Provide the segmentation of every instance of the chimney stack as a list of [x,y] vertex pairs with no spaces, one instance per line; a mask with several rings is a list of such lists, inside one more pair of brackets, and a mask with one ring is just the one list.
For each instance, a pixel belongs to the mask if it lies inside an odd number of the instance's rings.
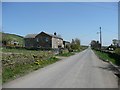
[[56,32],[53,34],[56,35]]

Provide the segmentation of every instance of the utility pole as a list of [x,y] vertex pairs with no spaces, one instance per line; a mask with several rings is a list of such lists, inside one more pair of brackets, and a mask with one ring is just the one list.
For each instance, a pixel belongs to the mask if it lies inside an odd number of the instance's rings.
[[[118,47],[120,47],[120,25],[118,25]],[[118,3],[118,23],[120,23],[120,0]]]
[[102,37],[101,26],[100,28],[100,42],[102,48]]

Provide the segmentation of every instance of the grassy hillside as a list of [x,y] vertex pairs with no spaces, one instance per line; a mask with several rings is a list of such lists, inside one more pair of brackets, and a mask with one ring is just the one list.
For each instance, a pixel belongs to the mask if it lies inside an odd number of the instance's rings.
[[20,46],[23,46],[24,44],[24,38],[21,36],[13,34],[5,33],[0,32],[0,36],[2,36],[2,40],[0,40],[0,41],[4,41],[8,43],[8,42],[13,41],[18,41]]

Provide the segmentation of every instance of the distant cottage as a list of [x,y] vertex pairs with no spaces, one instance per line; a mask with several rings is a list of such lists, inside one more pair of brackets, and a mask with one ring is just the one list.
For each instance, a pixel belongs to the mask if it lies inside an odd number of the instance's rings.
[[64,47],[63,43],[63,39],[62,38],[57,36],[55,32],[54,35],[45,33],[46,32],[42,32],[38,34],[29,34],[25,36],[25,47],[28,48],[53,48],[51,49],[59,48],[63,48]]
[[65,47],[70,46],[70,42],[66,41],[63,41],[64,48],[67,48]]

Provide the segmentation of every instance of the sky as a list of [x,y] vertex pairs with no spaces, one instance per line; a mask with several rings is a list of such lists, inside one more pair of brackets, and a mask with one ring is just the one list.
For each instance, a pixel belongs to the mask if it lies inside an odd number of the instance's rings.
[[118,2],[120,0],[1,0],[4,2],[29,2],[27,1],[32,2]]
[[55,32],[58,34],[60,34],[64,40],[71,41],[71,39],[78,38],[81,40],[81,44],[83,45],[87,45],[90,44],[91,40],[99,40],[99,34],[96,33],[99,32],[99,27],[102,27],[102,35],[103,45],[109,45],[111,44],[113,39],[117,39],[118,37],[118,3],[116,2],[3,2],[2,5],[2,27],[4,32],[8,33],[17,34],[23,36],[27,35],[28,34],[35,33],[33,34],[39,33],[42,31],[52,34]]

